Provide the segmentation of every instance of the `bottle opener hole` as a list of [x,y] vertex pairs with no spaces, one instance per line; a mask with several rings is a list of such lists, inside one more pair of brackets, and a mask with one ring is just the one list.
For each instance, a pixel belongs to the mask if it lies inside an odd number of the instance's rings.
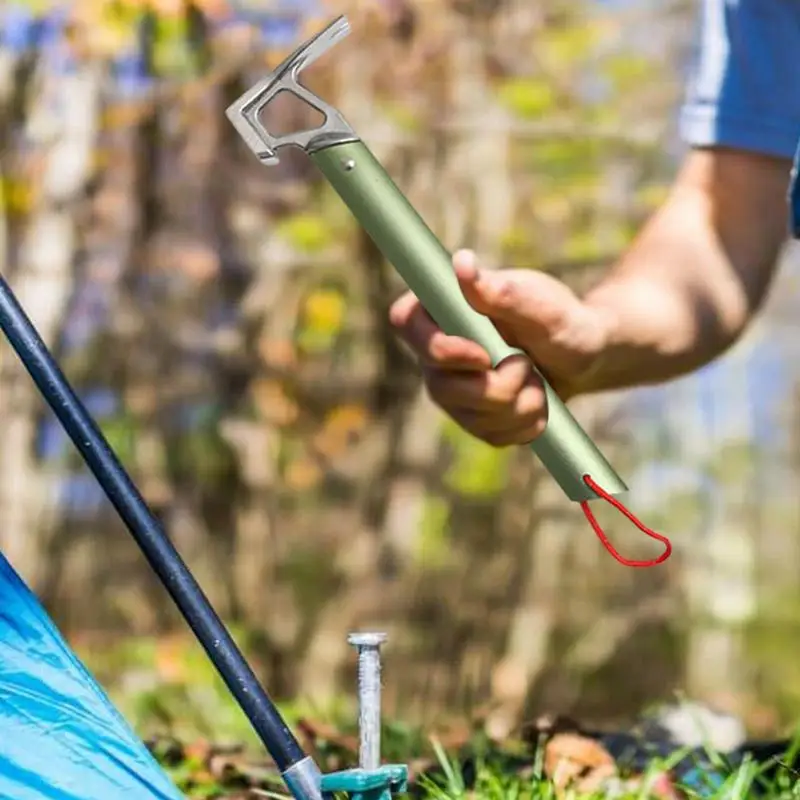
[[320,112],[289,90],[283,89],[276,94],[262,110],[259,115],[259,123],[274,137],[280,137],[293,133],[316,129],[325,122],[325,115]]

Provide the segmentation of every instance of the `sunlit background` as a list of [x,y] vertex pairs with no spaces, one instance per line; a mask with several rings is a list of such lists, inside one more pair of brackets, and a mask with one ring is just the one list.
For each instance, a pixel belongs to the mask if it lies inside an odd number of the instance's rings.
[[[497,734],[546,709],[610,724],[681,693],[742,716],[755,733],[780,730],[800,712],[798,631],[800,551],[800,438],[798,258],[789,251],[767,308],[741,344],[720,362],[672,385],[581,399],[573,409],[631,485],[630,506],[674,540],[677,554],[657,571],[627,570],[607,557],[581,515],[525,451],[493,451],[462,434],[426,399],[415,368],[387,326],[387,308],[402,286],[301,152],[287,154],[273,170],[259,165],[224,118],[225,106],[339,12],[348,14],[354,33],[310,71],[309,85],[339,108],[449,248],[472,246],[488,264],[545,269],[581,289],[601,276],[663,196],[682,150],[674,124],[692,44],[695,4],[687,1],[495,0],[365,0],[361,2],[129,2],[6,3],[0,9],[0,267],[206,590],[277,697],[321,710],[353,695],[353,659],[345,634],[364,625],[389,631],[385,674],[387,714],[416,722],[478,716]],[[67,635],[140,730],[188,727],[235,737],[245,727],[130,539],[6,345],[0,346],[0,548],[36,591]],[[600,516],[620,550],[633,557],[651,555],[655,546],[610,510]],[[284,106],[273,124],[296,130],[314,121],[307,109]]]

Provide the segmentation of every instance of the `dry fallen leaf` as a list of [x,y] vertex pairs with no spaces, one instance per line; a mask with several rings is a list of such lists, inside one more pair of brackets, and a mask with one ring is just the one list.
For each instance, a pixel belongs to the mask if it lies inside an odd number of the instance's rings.
[[369,410],[363,405],[350,404],[337,407],[327,413],[322,429],[314,436],[314,446],[317,452],[328,458],[332,458],[340,454],[356,441],[363,432],[369,420]]
[[185,658],[186,642],[180,636],[163,636],[156,642],[155,667],[160,680],[165,683],[181,683],[187,679]]
[[301,456],[289,463],[284,473],[284,479],[287,485],[294,490],[308,490],[318,485],[323,476],[323,471],[317,463],[307,456]]
[[295,366],[297,362],[297,357],[295,345],[289,340],[278,340],[265,335],[258,340],[258,351],[259,355],[265,364],[277,368],[291,368]]
[[552,737],[545,747],[544,768],[546,776],[553,782],[557,791],[562,794],[567,790],[577,790],[583,792],[597,791],[607,780],[615,776],[617,770],[613,757],[597,742],[592,739],[572,733],[561,733]]
[[288,395],[283,385],[278,381],[267,379],[262,379],[255,382],[251,389],[252,397],[254,405],[262,419],[276,425],[283,426],[290,425],[296,421],[299,414],[299,408],[292,398]]

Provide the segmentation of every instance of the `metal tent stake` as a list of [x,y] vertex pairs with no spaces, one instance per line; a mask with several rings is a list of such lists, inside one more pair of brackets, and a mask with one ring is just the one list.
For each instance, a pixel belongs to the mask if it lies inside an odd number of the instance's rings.
[[381,715],[381,667],[380,648],[387,638],[385,633],[377,632],[351,633],[347,641],[357,649],[358,659],[359,732],[360,736],[359,765],[362,769],[373,770],[380,766]]

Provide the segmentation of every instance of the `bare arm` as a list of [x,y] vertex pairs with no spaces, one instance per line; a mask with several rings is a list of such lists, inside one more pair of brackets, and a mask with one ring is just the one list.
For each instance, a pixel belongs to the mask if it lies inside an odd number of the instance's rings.
[[[550,275],[530,270],[482,271],[470,252],[457,253],[453,261],[464,294],[476,310],[492,318],[508,342],[526,351],[564,399],[583,393],[660,382],[685,374],[717,357],[741,335],[764,299],[787,228],[786,195],[790,169],[789,161],[731,151],[692,151],[667,200],[613,271],[583,299]],[[462,427],[496,447],[530,441],[540,434],[546,424],[547,410],[541,383],[525,359],[510,359],[493,369],[489,356],[478,344],[443,333],[409,292],[393,304],[392,321],[420,360],[430,396]]]
[[587,305],[603,315],[608,332],[606,348],[579,384],[567,390],[573,394],[645,383],[659,382],[682,375],[714,359],[738,339],[761,305],[770,284],[787,228],[786,198],[791,162],[734,150],[694,150],[687,159],[665,204],[656,212],[618,266],[584,298]]

